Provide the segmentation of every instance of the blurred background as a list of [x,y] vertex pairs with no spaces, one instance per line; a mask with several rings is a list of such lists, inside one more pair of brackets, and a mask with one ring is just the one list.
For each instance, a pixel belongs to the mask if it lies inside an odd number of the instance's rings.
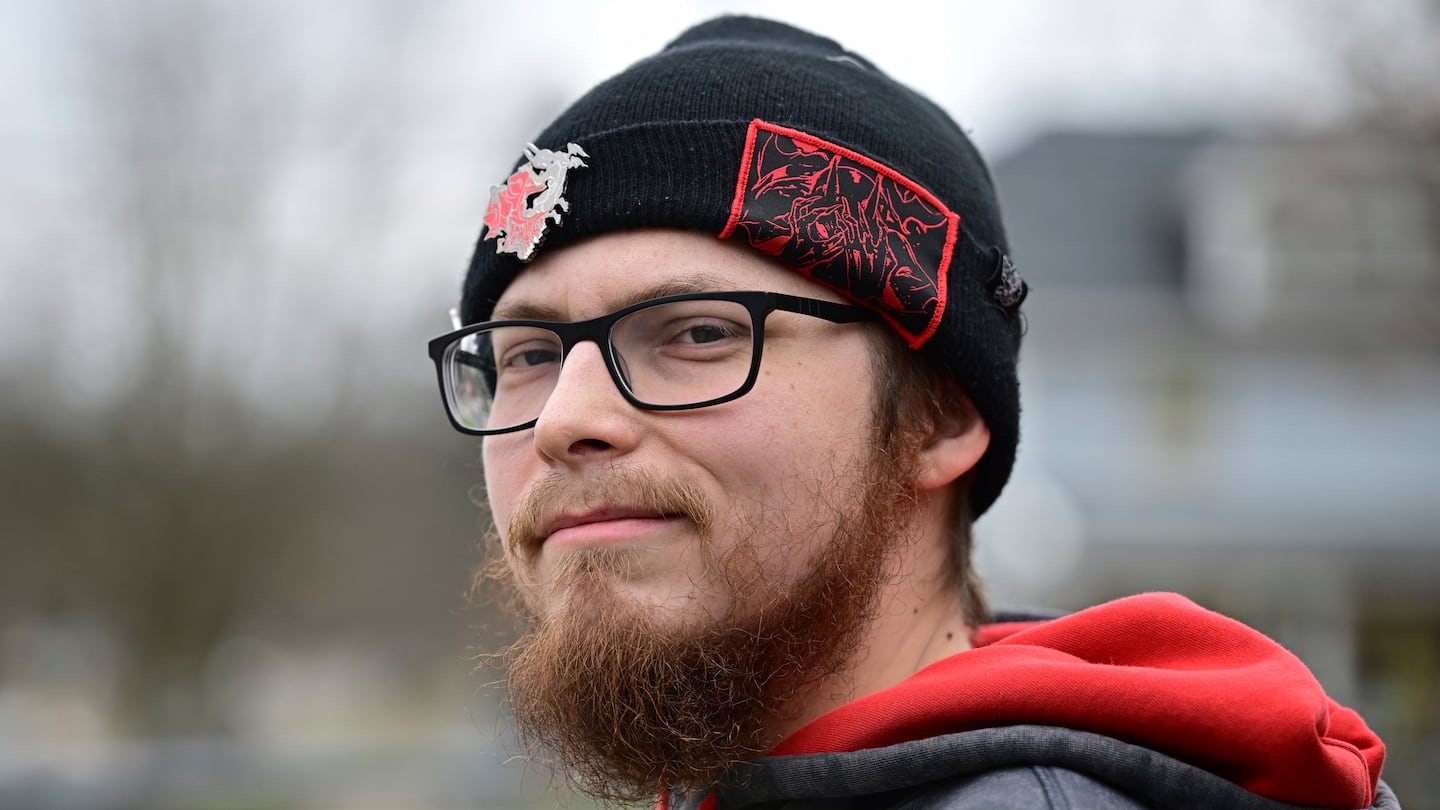
[[1335,697],[1360,709],[1391,747],[1385,775],[1411,810],[1440,807],[1440,333],[1440,3],[1430,0],[979,2],[799,3],[550,3],[4,0],[0,15],[0,808],[412,809],[584,806],[549,790],[545,773],[513,762],[490,673],[476,670],[476,652],[493,647],[489,614],[465,593],[486,517],[476,503],[478,442],[453,433],[444,419],[423,343],[445,329],[489,193],[544,121],[596,81],[660,47],[687,25],[726,10],[776,15],[838,39],[947,107],[989,156],[1002,196],[1018,266],[1033,286],[1022,367],[1025,436],[1013,484],[978,526],[980,561],[996,603],[1075,608],[1140,590],[1173,589],[1270,633],[1307,661]]

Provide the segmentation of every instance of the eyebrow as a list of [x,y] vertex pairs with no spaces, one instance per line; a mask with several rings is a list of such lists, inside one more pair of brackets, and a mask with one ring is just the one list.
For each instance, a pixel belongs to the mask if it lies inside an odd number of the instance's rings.
[[[656,298],[687,293],[719,291],[731,289],[734,285],[716,273],[697,271],[682,279],[674,279],[648,286],[607,301],[606,312],[613,312],[631,305]],[[559,309],[551,305],[537,302],[520,300],[499,304],[491,315],[490,320],[530,320],[563,321],[565,316]]]

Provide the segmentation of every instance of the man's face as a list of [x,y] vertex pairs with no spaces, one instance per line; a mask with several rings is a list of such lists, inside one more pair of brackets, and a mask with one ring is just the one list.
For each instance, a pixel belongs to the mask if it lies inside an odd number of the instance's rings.
[[[594,343],[581,343],[567,358],[558,383],[534,429],[486,438],[483,462],[490,505],[524,604],[537,617],[598,609],[603,604],[642,610],[651,620],[674,627],[690,627],[743,614],[745,606],[734,604],[742,580],[763,579],[768,589],[781,589],[805,573],[854,504],[871,447],[873,382],[865,326],[835,324],[794,313],[776,312],[767,317],[761,374],[752,391],[735,401],[696,410],[661,412],[636,409],[617,390]],[[501,297],[493,318],[542,316],[550,320],[580,320],[599,316],[631,303],[675,292],[765,290],[840,301],[840,297],[749,251],[702,234],[676,231],[641,231],[606,235],[548,255],[525,270]]]
[[[531,627],[502,658],[509,668],[507,685],[523,739],[551,752],[592,796],[635,801],[660,786],[706,786],[730,766],[771,748],[810,692],[847,668],[891,579],[887,565],[916,516],[912,449],[875,446],[873,363],[866,325],[844,325],[779,311],[766,320],[762,368],[754,389],[735,401],[700,409],[665,412],[638,410],[621,397],[592,342],[574,347],[534,429],[484,439],[485,479],[509,574]],[[635,302],[677,292],[764,290],[837,300],[836,296],[747,250],[698,234],[653,230],[606,236],[554,253],[524,271],[499,301],[495,318],[591,319]]]

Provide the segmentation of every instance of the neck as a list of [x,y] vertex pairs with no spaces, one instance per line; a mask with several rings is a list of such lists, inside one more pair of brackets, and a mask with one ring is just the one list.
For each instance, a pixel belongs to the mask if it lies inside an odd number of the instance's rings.
[[776,728],[776,743],[816,718],[848,702],[897,684],[933,663],[970,648],[968,627],[958,584],[953,576],[947,519],[942,510],[924,510],[924,531],[907,533],[912,540],[904,543],[890,561],[889,583],[879,597],[877,613],[866,628],[849,667],[816,685],[800,703],[800,711]]

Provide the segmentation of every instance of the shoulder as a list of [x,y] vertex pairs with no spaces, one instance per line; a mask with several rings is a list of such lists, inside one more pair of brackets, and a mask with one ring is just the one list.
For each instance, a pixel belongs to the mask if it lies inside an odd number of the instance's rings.
[[[752,810],[915,810],[1117,810],[1142,810],[1147,806],[1101,782],[1069,769],[1045,766],[1018,766],[970,774],[958,775],[885,792],[803,798],[790,797],[779,801],[761,801],[757,803],[720,801],[719,808],[743,806]],[[699,803],[672,802],[670,807],[699,807]]]
[[[858,751],[774,756],[752,761],[736,772],[733,784],[716,791],[720,810],[953,810],[1062,809],[1131,810],[1135,808],[1225,808],[1229,810],[1298,810],[1298,806],[1261,796],[1215,774],[1152,749],[1089,732],[1046,726],[1012,726],[972,730]],[[1399,810],[1393,795],[1381,781],[1371,810]],[[704,796],[678,796],[668,805],[675,810],[695,810]]]
[[1063,768],[1042,766],[1021,766],[940,780],[894,797],[894,801],[883,805],[888,810],[935,810],[983,808],[987,810],[1027,810],[1084,808],[1098,810],[1139,810],[1146,806],[1110,786],[1077,772]]

